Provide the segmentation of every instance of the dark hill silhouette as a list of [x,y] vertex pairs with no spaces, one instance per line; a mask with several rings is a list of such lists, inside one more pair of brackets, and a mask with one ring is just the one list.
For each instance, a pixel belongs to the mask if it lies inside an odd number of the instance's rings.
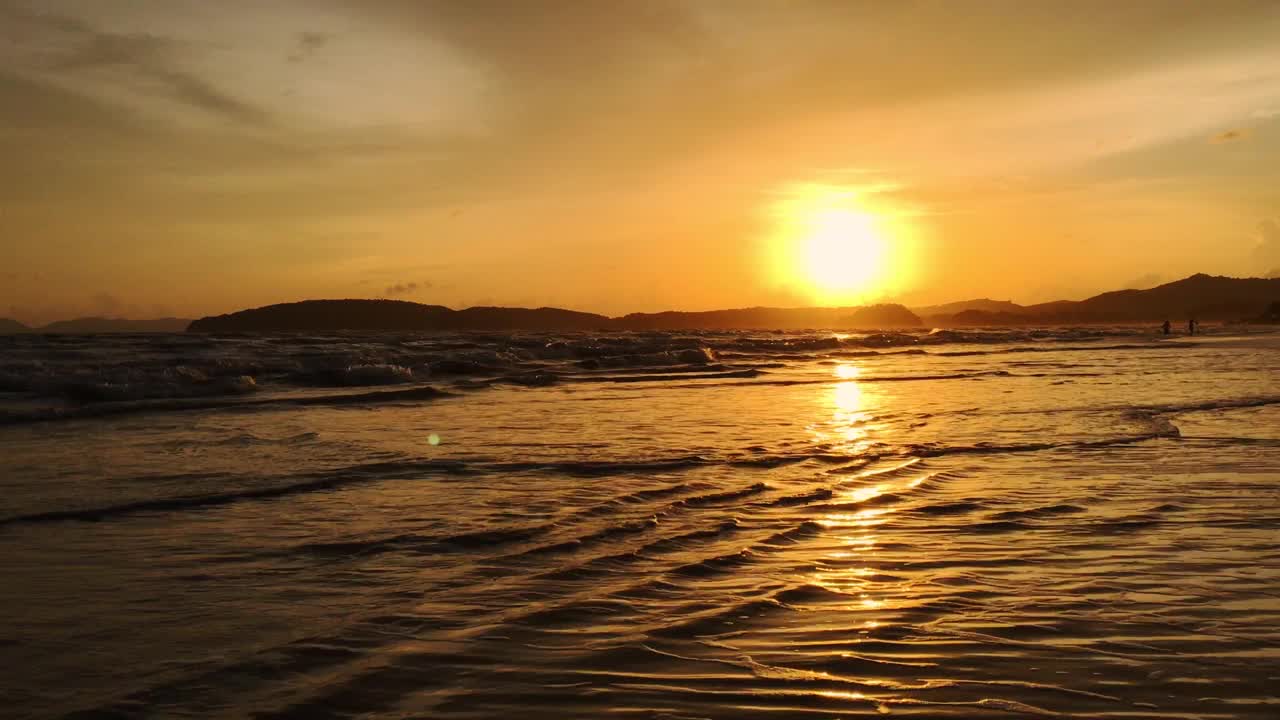
[[[740,329],[751,330],[851,329],[895,329],[921,326],[921,318],[905,307],[893,304],[836,308],[775,308],[761,307],[693,312],[635,313],[616,318],[555,308],[476,307],[456,311],[443,306],[392,300],[313,300],[262,307],[192,321],[191,332],[327,331],[340,330],[371,331],[401,330],[412,331],[608,331]],[[1007,301],[976,300],[932,307],[937,308],[966,307],[955,313],[927,317],[930,326],[1035,325],[1107,323],[1142,323],[1193,318],[1204,321],[1243,320],[1256,318],[1280,298],[1280,279],[1235,279],[1201,274],[1146,290],[1127,290],[1105,293],[1080,301],[1060,301],[1023,307]]]
[[637,313],[618,318],[554,308],[475,307],[456,311],[442,306],[392,300],[313,300],[269,306],[196,320],[188,327],[191,332],[334,331],[339,330],[374,331],[398,330],[429,331],[487,330],[492,331],[623,331],[720,329],[901,328],[920,326],[920,319],[900,305],[882,305],[860,308],[752,308],[698,312]]
[[922,318],[927,318],[937,316],[948,316],[969,311],[977,311],[987,313],[1004,313],[1017,314],[1026,311],[1025,307],[1011,301],[1000,301],[983,298],[978,299],[947,303],[939,305],[912,307],[911,310]]
[[1251,322],[1267,324],[1280,324],[1280,300],[1270,304],[1263,312],[1260,316],[1252,320]]
[[308,300],[299,302],[271,305],[217,316],[205,317],[192,322],[187,331],[204,332],[324,331],[337,330],[408,330],[439,329],[444,325],[446,317],[454,311],[443,306],[393,300]]
[[42,333],[88,334],[107,333],[149,333],[182,332],[192,322],[188,319],[176,318],[167,318],[136,320],[116,318],[87,317],[55,322],[33,330]]
[[612,320],[614,329],[635,331],[656,330],[752,329],[785,330],[824,328],[830,329],[863,327],[892,328],[918,327],[921,320],[901,305],[878,305],[869,307],[813,308],[776,308],[760,307],[694,312],[671,311],[655,313],[634,313]]
[[974,309],[970,309],[951,315],[938,315],[926,317],[925,320],[930,324],[950,327],[1017,326],[1044,323],[1035,317],[1022,312],[993,312]]
[[7,318],[0,318],[0,334],[12,334],[29,332],[30,328],[18,321]]
[[546,330],[551,331],[595,330],[608,328],[610,321],[604,316],[551,308],[539,309],[479,307],[458,311],[442,306],[394,300],[349,299],[345,300],[312,300],[274,305],[196,320],[190,324],[189,332],[337,331],[343,330],[372,331]]
[[1193,317],[1200,320],[1237,320],[1254,317],[1280,296],[1280,279],[1234,278],[1197,274],[1187,278],[1144,290],[1123,290],[1104,293],[1078,302],[1059,302],[1028,306],[1026,311],[1041,321],[1098,323],[1115,322],[1149,322],[1172,318],[1181,319]]
[[1133,289],[1108,292],[1079,301],[1057,301],[1027,306],[1011,311],[999,312],[971,309],[949,315],[936,315],[925,318],[935,326],[990,326],[1113,323],[1143,323],[1194,318],[1205,321],[1234,321],[1257,317],[1271,303],[1280,298],[1280,279],[1234,278],[1197,274],[1186,278],[1144,290]]
[[921,326],[921,319],[914,313],[902,305],[894,304],[880,304],[858,308],[844,320],[840,327],[855,329],[892,329],[915,328]]
[[0,334],[27,333],[72,334],[127,333],[165,333],[184,332],[192,320],[180,318],[168,318],[133,320],[116,318],[85,317],[68,320],[58,321],[39,327],[29,327],[13,320],[0,318]]
[[485,330],[504,331],[515,330],[538,331],[586,331],[610,328],[611,320],[603,315],[546,307],[534,309],[494,307],[472,307],[454,313],[451,320],[454,324],[448,329],[461,330]]

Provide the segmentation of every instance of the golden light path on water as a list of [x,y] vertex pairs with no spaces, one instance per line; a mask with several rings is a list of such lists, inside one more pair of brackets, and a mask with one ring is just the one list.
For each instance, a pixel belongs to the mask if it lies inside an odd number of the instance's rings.
[[[816,521],[835,537],[839,547],[829,552],[817,563],[810,579],[814,585],[849,598],[847,610],[865,613],[866,618],[853,624],[859,634],[865,634],[883,626],[883,613],[897,610],[901,604],[878,596],[874,593],[876,569],[859,561],[874,563],[877,547],[881,540],[879,529],[890,521],[895,510],[894,506],[876,507],[877,499],[891,495],[908,493],[928,480],[928,473],[910,471],[920,461],[912,459],[893,466],[886,472],[884,468],[852,476],[836,490],[831,500],[831,506],[853,508],[846,512],[829,512]],[[809,426],[816,441],[830,444],[852,455],[864,453],[876,443],[875,400],[866,394],[858,381],[863,371],[857,364],[841,362],[832,369],[832,376],[838,380],[831,388],[831,419],[829,424]],[[876,475],[892,475],[892,480],[876,481]]]

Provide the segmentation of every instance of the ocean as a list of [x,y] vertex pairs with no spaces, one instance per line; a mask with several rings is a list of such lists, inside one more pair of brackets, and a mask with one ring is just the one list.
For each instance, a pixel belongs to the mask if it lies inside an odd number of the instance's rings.
[[1220,328],[1201,338],[1158,337],[1145,328],[913,333],[756,333],[4,336],[0,344],[0,714],[14,718],[832,718],[891,715],[917,717],[1280,718],[1280,335]]

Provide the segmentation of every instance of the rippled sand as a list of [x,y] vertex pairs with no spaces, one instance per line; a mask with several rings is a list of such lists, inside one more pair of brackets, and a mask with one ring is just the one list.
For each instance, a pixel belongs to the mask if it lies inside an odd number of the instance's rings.
[[[921,717],[1280,718],[1280,352],[1273,336],[1154,343],[1150,338],[994,337],[873,350],[817,336],[712,340],[715,361],[580,362],[525,358],[519,368],[433,376],[430,386],[349,390],[262,388],[261,393],[179,410],[171,397],[53,411],[45,399],[13,396],[0,444],[7,466],[0,505],[1,700],[13,717],[825,718],[888,714]],[[556,377],[533,383],[487,381],[536,371]]]

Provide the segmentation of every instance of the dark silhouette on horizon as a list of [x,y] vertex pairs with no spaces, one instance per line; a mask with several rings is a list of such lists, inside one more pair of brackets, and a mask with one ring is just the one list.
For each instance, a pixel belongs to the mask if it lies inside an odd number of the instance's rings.
[[131,319],[99,317],[95,316],[56,321],[40,326],[32,327],[8,318],[0,318],[0,334],[33,333],[58,334],[142,333],[172,333],[185,331],[190,324],[190,319],[180,318]]
[[987,299],[938,307],[963,309],[952,314],[933,314],[917,309],[925,323],[940,327],[1041,325],[1050,324],[1089,324],[1158,322],[1171,316],[1194,317],[1204,320],[1224,322],[1252,321],[1269,304],[1280,298],[1280,278],[1232,278],[1201,273],[1145,290],[1124,290],[1107,292],[1079,301],[1057,301],[1026,306],[999,302],[1000,310],[982,310],[982,304],[996,303]]
[[190,332],[322,331],[339,330],[395,331],[621,331],[734,329],[804,329],[819,328],[878,329],[919,328],[922,321],[900,304],[841,308],[752,308],[698,312],[635,313],[617,318],[553,308],[538,309],[485,307],[454,310],[438,305],[427,305],[404,301],[351,299],[345,300],[311,300],[256,308],[219,316],[202,318],[191,323]]
[[0,317],[0,334],[33,333],[179,332],[354,331],[534,331],[560,332],[742,329],[746,330],[861,329],[910,329],[922,327],[1003,327],[1086,324],[1158,323],[1175,315],[1222,322],[1280,322],[1280,279],[1232,278],[1199,274],[1150,289],[1107,292],[1081,301],[1060,301],[1024,306],[1012,302],[981,299],[913,308],[892,304],[851,307],[772,308],[760,307],[704,311],[672,311],[628,314],[618,317],[549,307],[535,308],[477,307],[455,310],[444,306],[385,299],[310,300],[266,306],[192,320],[169,318],[147,320],[88,318],[60,321],[35,328]]
[[1275,323],[1280,324],[1280,300],[1271,303],[1263,313],[1253,320],[1253,322],[1260,323]]
[[1239,279],[1199,274],[1152,289],[1108,292],[1080,301],[1062,301],[1025,306],[1003,301],[979,300],[934,308],[966,308],[950,315],[922,315],[898,304],[835,308],[750,308],[693,312],[634,313],[614,318],[603,315],[550,308],[471,308],[455,311],[443,306],[388,300],[316,300],[268,306],[193,321],[189,329],[195,332],[296,331],[337,330],[635,331],[741,329],[745,330],[862,329],[909,329],[923,327],[1012,326],[1074,324],[1156,323],[1174,314],[1220,321],[1244,321],[1256,318],[1267,305],[1280,297],[1280,279]]

